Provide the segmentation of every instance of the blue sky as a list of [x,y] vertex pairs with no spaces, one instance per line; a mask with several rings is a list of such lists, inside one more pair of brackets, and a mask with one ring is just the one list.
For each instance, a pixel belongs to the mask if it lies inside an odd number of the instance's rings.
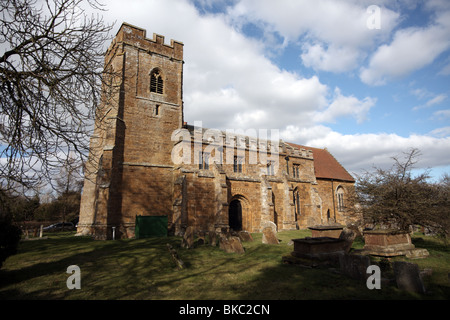
[[[438,177],[444,172],[450,172],[450,0],[436,0],[358,1],[354,0],[282,1],[250,0],[217,1],[207,0],[128,0],[125,6],[123,1],[110,0],[106,4],[105,21],[116,21],[115,31],[125,22],[144,28],[149,38],[155,33],[164,35],[168,44],[171,38],[183,42],[185,51],[184,88],[185,120],[190,123],[201,121],[205,127],[222,129],[251,128],[279,129],[284,140],[313,147],[326,148],[354,175],[374,165],[383,167],[392,164],[391,158],[413,147],[419,148],[423,154],[418,164],[418,168],[432,168],[431,174]],[[380,29],[368,28],[367,21],[375,12],[366,10],[373,4],[379,9]]]

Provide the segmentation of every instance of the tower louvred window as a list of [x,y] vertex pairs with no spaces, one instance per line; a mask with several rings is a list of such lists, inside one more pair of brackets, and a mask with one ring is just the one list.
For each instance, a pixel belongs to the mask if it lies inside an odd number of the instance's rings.
[[153,70],[150,76],[150,92],[161,94],[163,94],[163,78],[161,72],[158,70]]

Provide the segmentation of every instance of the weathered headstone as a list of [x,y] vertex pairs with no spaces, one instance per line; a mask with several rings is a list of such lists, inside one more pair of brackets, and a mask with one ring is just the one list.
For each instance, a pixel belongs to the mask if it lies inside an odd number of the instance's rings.
[[277,226],[274,222],[270,221],[265,221],[262,226],[262,229],[269,227],[272,228],[273,231],[276,235],[277,231]]
[[245,253],[245,251],[239,238],[240,237],[236,237],[232,236],[230,237],[220,237],[219,241],[220,249],[221,249],[228,253],[241,253],[239,254]]
[[340,268],[341,272],[348,276],[355,279],[362,280],[366,280],[368,276],[367,272],[367,268],[370,266],[371,262],[369,257],[364,255],[350,254],[339,254],[339,260]]
[[399,289],[417,293],[425,293],[425,288],[420,275],[420,271],[418,265],[416,264],[403,261],[394,261],[393,266],[394,272],[397,284],[397,286]]
[[188,226],[183,236],[181,247],[186,248],[192,248],[194,244],[194,227],[192,226]]
[[341,233],[339,237],[339,239],[343,239],[345,242],[345,251],[347,254],[350,250],[352,246],[356,236],[356,233],[350,229],[346,228],[344,228]]
[[253,239],[250,233],[246,231],[240,231],[239,233],[239,237],[242,242],[249,242],[253,241]]
[[262,243],[267,244],[279,244],[279,242],[277,238],[276,232],[273,231],[273,228],[269,227],[267,227],[263,229]]
[[217,233],[213,230],[212,230],[208,232],[209,244],[212,246],[216,246],[217,244]]
[[204,245],[206,243],[205,234],[204,232],[200,232],[197,237],[196,243],[199,247],[199,245]]
[[432,268],[426,268],[421,271],[420,272],[420,276],[422,280],[424,277],[428,277],[432,276],[433,271]]
[[166,244],[171,255],[173,260],[175,263],[178,269],[183,269],[185,265],[184,264],[184,263],[179,257],[176,251],[170,244]]

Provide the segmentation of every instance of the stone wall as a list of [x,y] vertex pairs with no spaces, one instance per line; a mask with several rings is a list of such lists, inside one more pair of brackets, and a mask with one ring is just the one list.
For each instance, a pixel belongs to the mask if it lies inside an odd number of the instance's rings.
[[[317,184],[315,188],[320,196],[321,204],[321,224],[333,223],[346,224],[350,223],[354,220],[346,206],[350,205],[348,198],[349,193],[353,187],[354,183],[339,181],[334,181],[330,179],[317,179]],[[344,196],[343,199],[343,206],[340,208],[337,192],[340,187],[343,191]]]

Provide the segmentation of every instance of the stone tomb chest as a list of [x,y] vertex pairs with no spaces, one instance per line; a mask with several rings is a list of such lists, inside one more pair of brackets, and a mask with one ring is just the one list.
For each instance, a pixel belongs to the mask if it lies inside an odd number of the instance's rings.
[[311,230],[312,236],[313,238],[320,237],[322,237],[339,238],[342,231],[343,231],[344,227],[343,225],[318,225],[316,226],[309,227],[307,228]]
[[425,249],[416,249],[412,243],[410,234],[406,231],[390,230],[372,230],[372,231],[364,231],[365,245],[362,253],[372,255],[388,257],[404,255],[410,258],[422,258],[428,256],[428,251]]
[[341,239],[334,238],[328,237],[320,237],[312,238],[306,237],[308,238],[294,239],[292,240],[294,244],[294,250],[291,255],[298,258],[303,258],[317,260],[321,261],[326,260],[333,260],[338,257],[337,255],[345,252],[345,248],[346,244],[345,240]]

